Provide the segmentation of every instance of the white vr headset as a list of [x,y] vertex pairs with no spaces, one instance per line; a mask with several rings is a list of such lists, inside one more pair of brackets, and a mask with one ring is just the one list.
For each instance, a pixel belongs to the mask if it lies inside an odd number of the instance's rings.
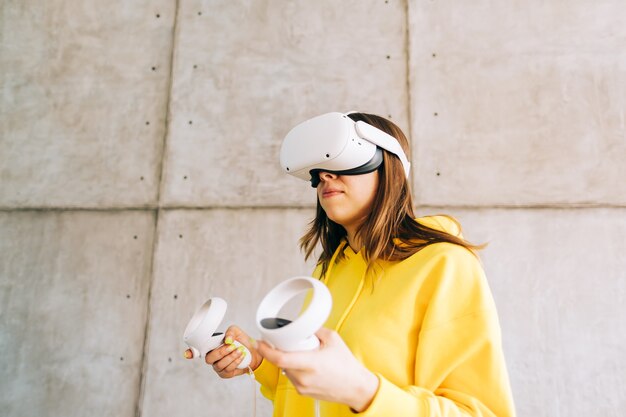
[[340,175],[352,175],[363,174],[374,171],[382,164],[383,158],[381,148],[399,156],[407,178],[410,170],[410,164],[400,144],[394,137],[363,121],[354,121],[345,114],[337,112],[332,112],[315,117],[299,124],[289,131],[283,141],[280,152],[280,162],[283,169],[289,174],[301,179],[311,181],[311,185],[316,188],[319,183],[319,171],[334,173]]

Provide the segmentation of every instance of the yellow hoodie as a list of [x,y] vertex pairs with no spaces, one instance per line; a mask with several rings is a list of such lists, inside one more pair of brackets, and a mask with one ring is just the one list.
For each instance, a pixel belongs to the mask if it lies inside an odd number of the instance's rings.
[[[332,263],[324,278],[333,298],[333,308],[325,326],[338,332],[357,359],[379,377],[379,388],[369,407],[359,415],[366,416],[405,417],[484,416],[514,417],[515,411],[501,345],[500,330],[495,306],[480,262],[469,250],[457,245],[446,243],[434,243],[401,262],[381,262],[383,274],[378,278],[365,277],[366,264],[360,252],[356,253],[347,245],[340,245],[334,257],[342,250],[345,256]],[[255,372],[263,394],[274,403],[274,417],[314,417],[314,400],[300,395],[286,377],[272,364],[265,360]],[[421,224],[457,235],[459,231],[453,221],[443,216],[419,218]],[[320,401],[320,417],[336,417],[356,415],[346,405]]]

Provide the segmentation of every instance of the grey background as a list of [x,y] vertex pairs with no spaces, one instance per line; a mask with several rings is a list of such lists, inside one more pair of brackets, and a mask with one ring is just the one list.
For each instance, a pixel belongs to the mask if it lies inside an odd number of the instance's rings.
[[[223,382],[199,362],[182,360],[182,330],[195,309],[209,296],[221,296],[230,302],[224,325],[235,322],[254,334],[253,315],[266,290],[290,276],[310,273],[313,264],[304,262],[296,244],[313,214],[315,193],[307,184],[281,173],[277,155],[282,137],[295,123],[328,111],[364,110],[392,118],[412,138],[412,183],[418,214],[450,213],[461,219],[467,239],[490,244],[481,256],[499,309],[509,370],[519,416],[621,416],[626,404],[626,162],[626,10],[621,0],[471,2],[419,1],[117,1],[56,0],[43,2],[7,0],[0,7],[0,416],[251,416],[253,384],[246,377]],[[258,415],[271,416],[271,405],[257,394]]]

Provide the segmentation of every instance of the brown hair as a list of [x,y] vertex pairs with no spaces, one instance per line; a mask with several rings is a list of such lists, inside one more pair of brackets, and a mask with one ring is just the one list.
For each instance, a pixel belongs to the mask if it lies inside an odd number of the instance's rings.
[[[397,156],[384,150],[383,155],[383,163],[379,168],[379,185],[369,215],[356,232],[364,246],[363,252],[364,258],[368,264],[368,270],[372,268],[377,260],[396,261],[405,259],[431,244],[441,242],[448,242],[462,246],[473,252],[478,249],[482,249],[485,245],[474,245],[457,236],[425,226],[415,220],[409,185],[402,164]],[[321,206],[318,198],[315,219],[311,221],[309,229],[300,239],[300,246],[305,254],[305,260],[310,257],[319,242],[323,250],[317,262],[322,265],[321,276],[325,274],[328,269],[331,258],[347,233],[342,226],[329,219]],[[389,134],[397,139],[408,157],[409,145],[406,137],[399,127],[392,122],[380,116],[364,113],[352,113],[347,116],[356,121],[363,121]],[[450,217],[457,224],[460,233],[460,224]]]

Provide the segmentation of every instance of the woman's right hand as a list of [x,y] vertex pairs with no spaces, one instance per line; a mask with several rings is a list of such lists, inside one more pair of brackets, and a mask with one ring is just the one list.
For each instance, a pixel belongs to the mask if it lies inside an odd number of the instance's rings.
[[234,345],[235,340],[246,347],[252,356],[249,367],[254,371],[261,364],[263,357],[251,346],[253,342],[248,335],[236,326],[230,326],[225,333],[224,345],[208,352],[205,357],[205,362],[213,367],[214,371],[222,378],[230,378],[247,373],[248,369],[238,369],[237,366],[244,360],[245,350]]

